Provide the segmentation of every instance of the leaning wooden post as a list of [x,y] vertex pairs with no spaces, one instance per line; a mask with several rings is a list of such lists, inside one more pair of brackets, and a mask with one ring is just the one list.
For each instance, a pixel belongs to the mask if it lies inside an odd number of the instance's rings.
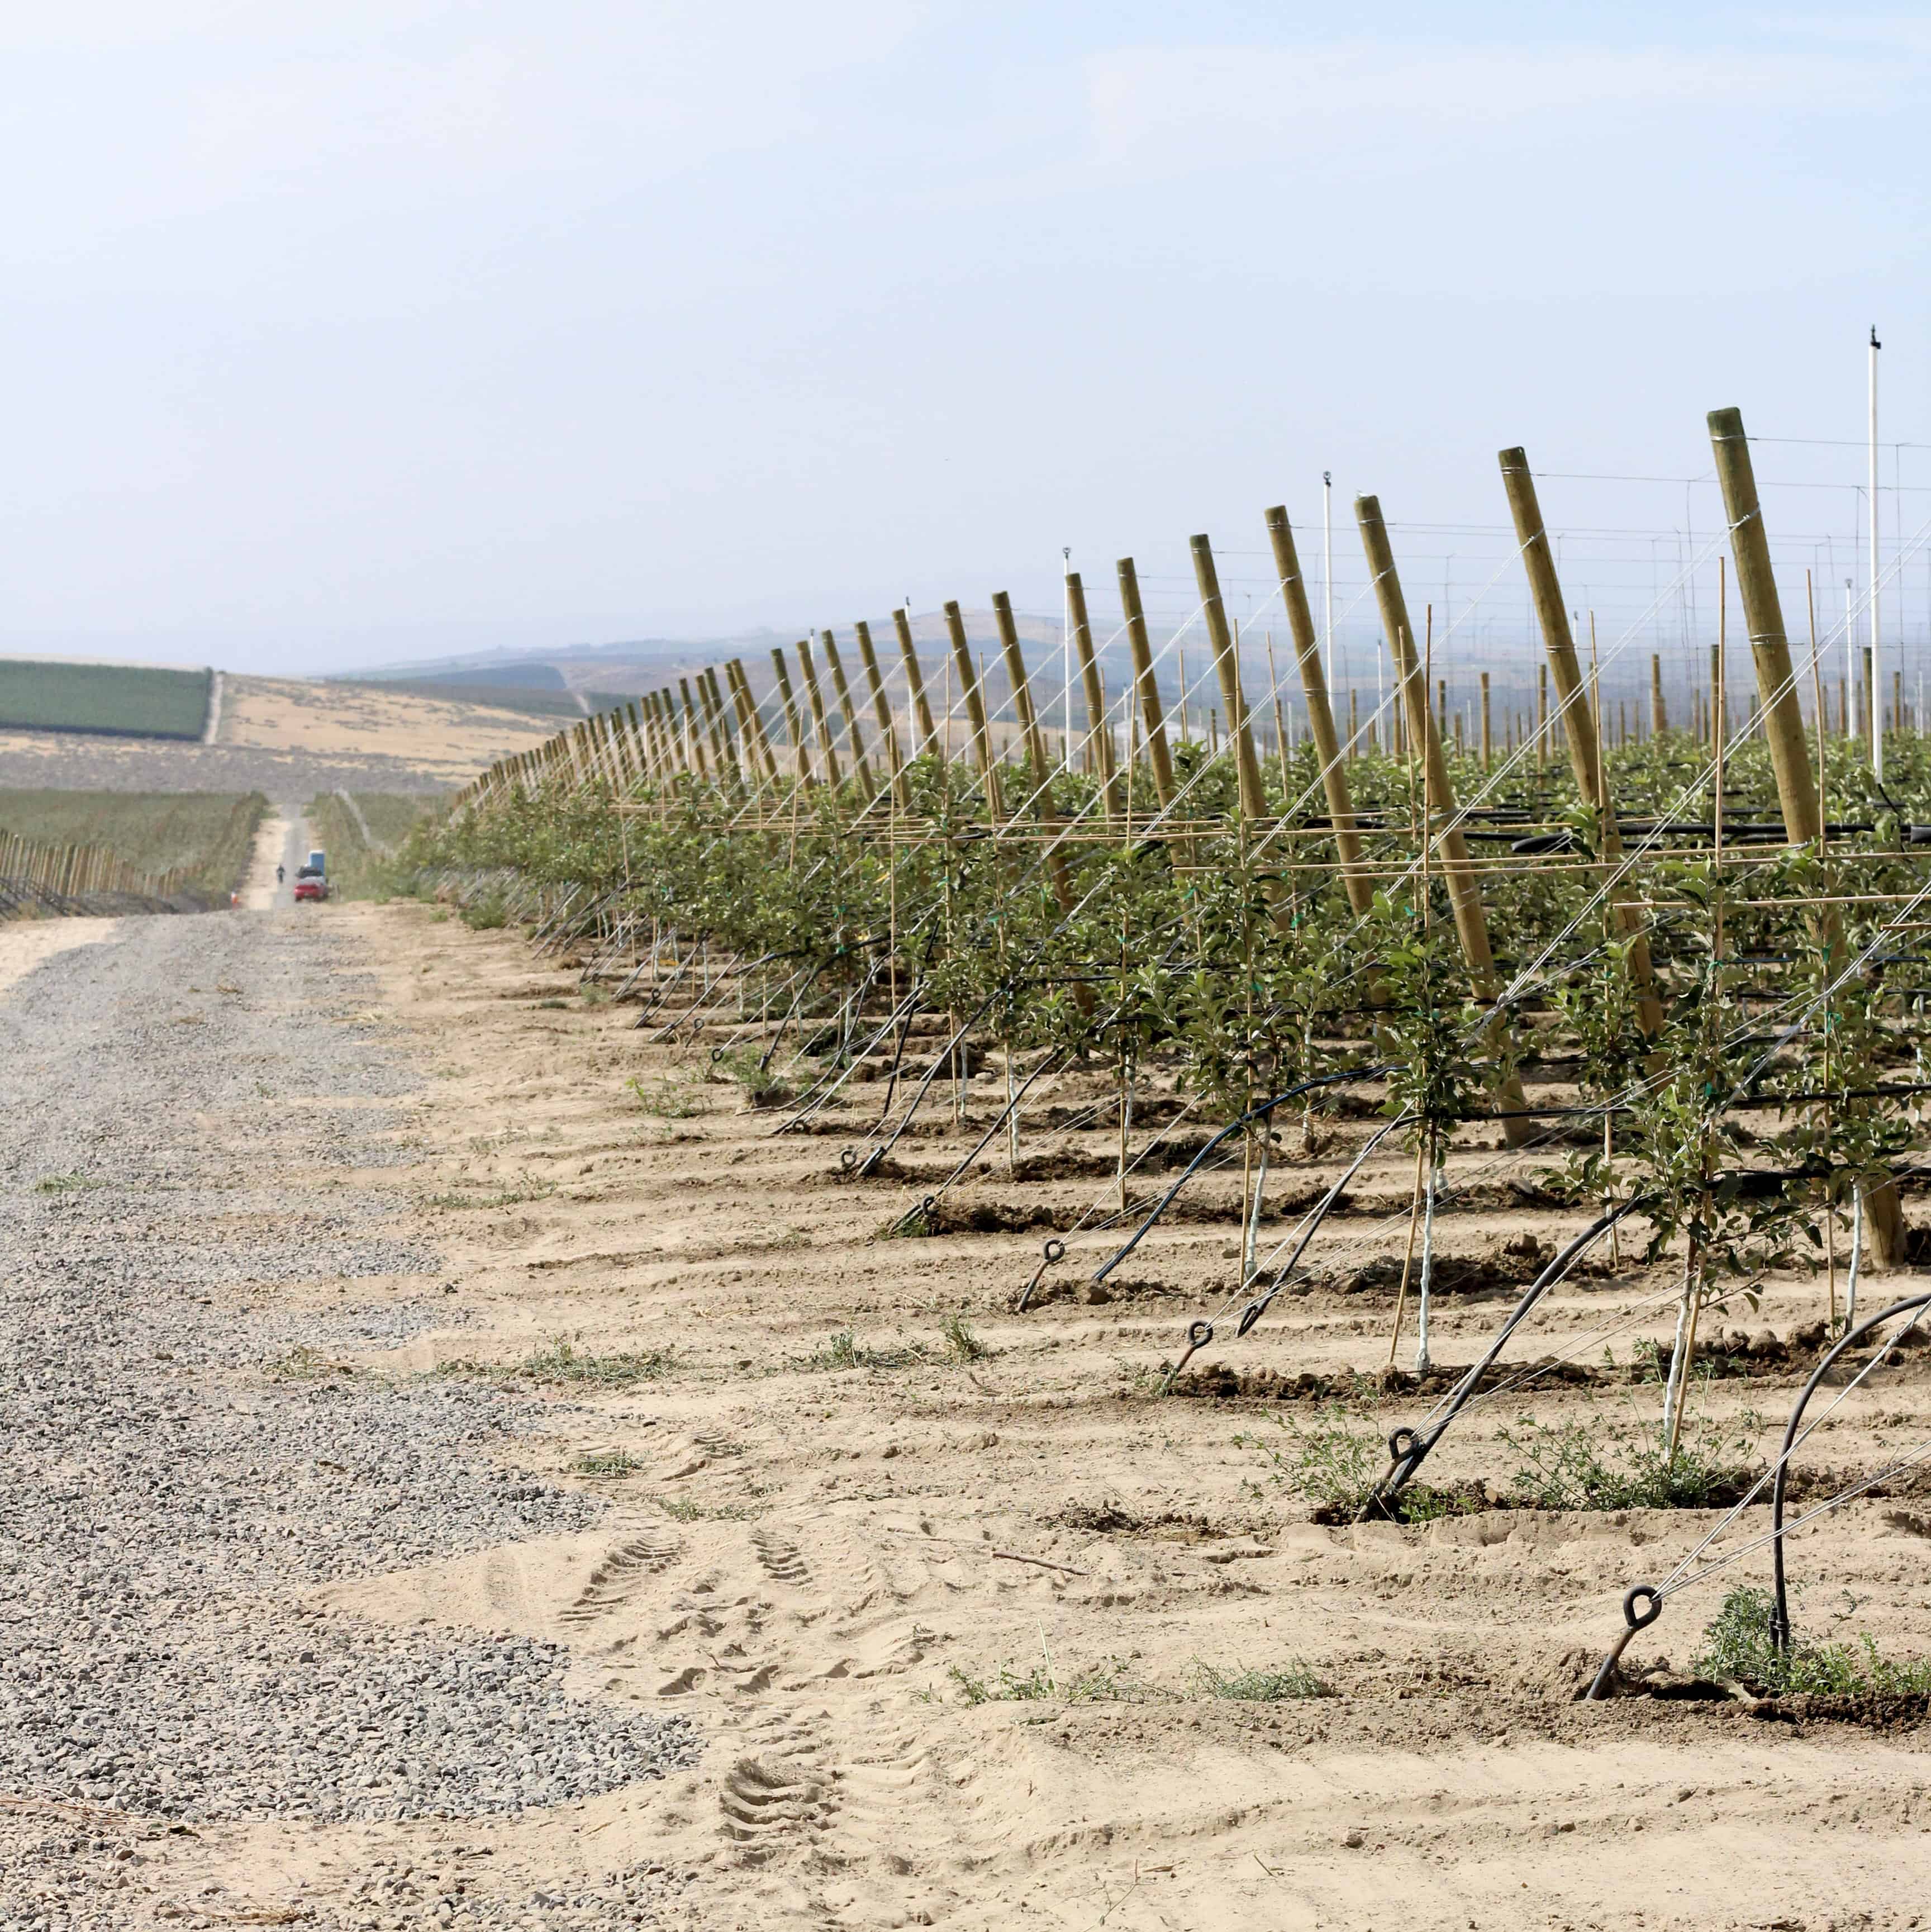
[[827,721],[826,712],[808,638],[799,640],[797,645],[814,734],[823,754],[829,784],[835,790],[842,784],[842,775]]
[[1004,664],[1016,716],[1025,741],[1033,783],[1034,812],[1048,835],[1047,871],[1062,912],[1070,912],[1075,900],[1063,850],[1051,841],[1060,822],[1052,794],[1045,748],[1030,697],[1030,685],[1009,596],[1003,591],[994,594],[993,604]]
[[[1823,824],[1750,454],[1739,410],[1730,408],[1710,412],[1708,422],[1726,511],[1738,586],[1754,662],[1759,694],[1788,838],[1792,844],[1819,844],[1825,836]],[[1897,1266],[1906,1259],[1908,1234],[1894,1180],[1867,1187],[1863,1198],[1874,1262],[1881,1267]],[[1834,906],[1821,908],[1817,926],[1827,958],[1834,966],[1841,941],[1841,922]]]
[[913,754],[915,758],[941,749],[929,704],[907,610],[901,608],[895,609],[892,614],[914,715],[916,740]]
[[678,773],[678,741],[670,729],[670,706],[665,703],[663,692],[648,692],[643,698],[643,712],[651,724],[651,735],[656,743],[656,768],[667,785]]
[[865,805],[874,796],[875,788],[865,746],[858,711],[853,702],[832,631],[826,629],[821,632],[821,640],[844,722],[854,770]]
[[1117,571],[1136,682],[1141,722],[1159,805],[1162,813],[1171,808],[1177,790],[1149,636],[1133,559],[1126,556],[1117,560]]
[[[1598,816],[1600,852],[1606,868],[1613,870],[1622,858],[1622,842],[1601,760],[1600,733],[1586,694],[1568,616],[1525,452],[1517,446],[1500,452],[1498,460],[1556,690],[1579,794]],[[1611,916],[1616,930],[1629,944],[1629,968],[1637,1001],[1639,1023],[1645,1035],[1654,1039],[1663,1024],[1643,922],[1624,888],[1610,887]]]
[[697,775],[701,778],[708,779],[711,772],[698,724],[698,714],[688,679],[680,676],[677,682],[682,698],[682,724],[687,757],[693,761]]
[[653,782],[661,786],[669,776],[658,722],[655,693],[646,692],[638,700],[651,775]]
[[1265,814],[1264,789],[1252,742],[1240,681],[1236,648],[1221,595],[1209,537],[1196,534],[1190,541],[1197,584],[1213,647],[1226,718],[1236,758],[1240,812],[1244,818],[1257,820]]
[[712,668],[705,666],[697,674],[695,686],[707,739],[721,776],[736,768],[739,762],[730,722],[723,710]]
[[786,719],[795,773],[800,784],[808,790],[814,783],[811,761],[803,734],[801,721],[782,648],[774,646],[771,651],[775,677]]
[[1072,640],[1078,658],[1088,724],[1088,739],[1097,763],[1108,818],[1117,820],[1123,814],[1123,795],[1117,770],[1111,730],[1106,718],[1106,709],[1081,575],[1078,572],[1067,571],[1065,579]]
[[733,658],[725,668],[736,708],[742,738],[750,746],[764,768],[767,781],[775,788],[778,780],[775,760],[769,742],[741,661]]
[[997,766],[992,755],[989,728],[961,610],[956,601],[947,601],[943,609],[972,735],[975,761],[986,796],[989,818],[996,824],[1003,815]]
[[[1408,729],[1425,761],[1427,795],[1435,819],[1449,826],[1437,838],[1432,824],[1423,836],[1441,853],[1441,869],[1473,990],[1478,1000],[1493,1004],[1500,991],[1480,896],[1462,832],[1454,823],[1456,807],[1426,688],[1425,674],[1416,652],[1405,604],[1377,498],[1364,495],[1356,500],[1356,512],[1384,628],[1390,640]],[[1511,1145],[1523,1145],[1534,1137],[1534,1124],[1526,1118],[1520,1081],[1512,1075],[1501,1088],[1504,1134]],[[1499,1032],[1501,1017],[1492,1016],[1492,1030]]]
[[890,766],[895,794],[901,808],[910,811],[912,797],[898,739],[868,623],[860,620],[854,626],[855,635],[873,704],[874,718]]
[[[667,687],[663,694],[664,719],[676,759],[685,776],[697,777],[703,775],[696,752],[694,740],[688,716],[679,706],[679,694]],[[678,685],[688,698],[688,686],[680,677]]]
[[1321,649],[1298,561],[1297,551],[1285,507],[1276,506],[1264,512],[1276,572],[1293,639],[1331,825],[1334,830],[1344,884],[1351,905],[1357,914],[1366,913],[1372,904],[1374,885],[1363,870],[1363,856],[1344,761],[1331,709]]
[[710,752],[718,781],[721,784],[726,776],[729,761],[727,748],[719,734],[718,722],[713,712],[712,694],[703,670],[700,670],[696,680],[697,714]]
[[700,688],[708,694],[709,713],[715,720],[715,728],[722,742],[723,752],[741,779],[754,786],[757,779],[750,761],[750,748],[733,730],[733,720],[715,667],[706,667],[700,675]]

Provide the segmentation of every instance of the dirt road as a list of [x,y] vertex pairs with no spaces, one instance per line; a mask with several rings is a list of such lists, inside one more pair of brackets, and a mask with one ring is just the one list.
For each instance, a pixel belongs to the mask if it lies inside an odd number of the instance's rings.
[[[0,1139],[9,1196],[0,1320],[0,1479],[10,1499],[0,1607],[0,1926],[231,1923],[271,1910],[324,1925],[377,1924],[371,1886],[430,1923],[445,1898],[465,1903],[465,1923],[552,1923],[576,1906],[562,1892],[546,1904],[506,1848],[519,1818],[575,1816],[572,1808],[661,1775],[696,1749],[684,1724],[575,1695],[567,1648],[502,1631],[367,1622],[327,1608],[330,1584],[586,1527],[601,1504],[521,1470],[517,1444],[545,1419],[537,1405],[472,1378],[385,1378],[335,1373],[335,1357],[464,1321],[433,1240],[403,1192],[418,1072],[369,1012],[376,989],[346,935],[292,914],[127,920],[107,939],[46,958],[0,1000]],[[646,1922],[670,1886],[656,1874],[606,1868],[592,1887],[621,1922]]]
[[[1931,1864],[1931,1764],[1909,1718],[1883,1730],[1724,1703],[1573,1701],[1630,1581],[1692,1548],[1713,1512],[1494,1510],[1418,1526],[1325,1527],[1282,1481],[1276,1404],[1154,1395],[1156,1368],[1225,1261],[1223,1227],[1183,1226],[1102,1298],[1070,1292],[1015,1314],[1038,1238],[1001,1226],[1092,1192],[1065,1138],[1038,1131],[1039,1180],[996,1178],[955,1197],[961,1234],[880,1238],[952,1155],[916,1146],[893,1181],[843,1182],[832,1136],[778,1137],[703,1057],[678,1059],[510,932],[478,932],[420,906],[142,922],[135,937],[53,958],[7,995],[5,1118],[19,1231],[7,1294],[10,1490],[39,1511],[4,1607],[32,1641],[0,1692],[35,1719],[3,1753],[0,1918],[56,1882],[81,1902],[61,1924],[147,1924],[163,1900],[214,1923],[298,1910],[321,1925],[652,1922],[700,1928],[1801,1928],[1915,1926]],[[1800,1545],[1819,1609],[1845,1586],[1888,1652],[1931,1654],[1922,1521],[1876,1498],[1855,1504]],[[1386,1304],[1324,1289],[1252,1337],[1249,1366],[1367,1370],[1385,1353]],[[1915,1367],[1859,1394],[1829,1438],[1835,1463],[1926,1432],[1927,1382]],[[1733,1572],[1684,1591],[1639,1652],[1685,1660]],[[1504,1469],[1514,1406],[1484,1411],[1443,1474]],[[1438,1348],[1460,1353],[1495,1317],[1477,1304],[1442,1312]],[[1579,1283],[1553,1319],[1593,1322],[1623,1286]],[[1492,1244],[1561,1220],[1528,1208],[1463,1232]],[[1781,1406],[1782,1388],[1717,1385],[1729,1414]],[[1245,1674],[1327,1696],[1213,1695]],[[1780,1329],[1807,1312],[1807,1287],[1765,1307]],[[1586,1398],[1536,1396],[1537,1414],[1558,1420]]]

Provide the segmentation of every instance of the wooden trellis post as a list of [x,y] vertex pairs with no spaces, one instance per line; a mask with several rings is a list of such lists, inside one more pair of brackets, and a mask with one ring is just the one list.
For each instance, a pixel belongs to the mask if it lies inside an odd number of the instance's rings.
[[1088,723],[1088,742],[1096,758],[1109,818],[1119,819],[1124,811],[1123,792],[1117,770],[1111,729],[1106,719],[1106,710],[1081,578],[1078,572],[1066,572],[1066,583],[1073,643],[1079,662]]
[[1137,686],[1139,710],[1157,800],[1162,812],[1171,808],[1177,790],[1156,670],[1133,559],[1126,556],[1117,560],[1117,572]]
[[[1525,451],[1517,446],[1500,452],[1498,460],[1545,646],[1549,669],[1556,686],[1573,772],[1580,796],[1597,813],[1600,854],[1606,868],[1615,868],[1623,855],[1621,839],[1600,755],[1600,733],[1588,700],[1570,625]],[[1654,1038],[1663,1024],[1644,925],[1628,892],[1619,886],[1611,890],[1612,919],[1616,931],[1630,943],[1630,972],[1637,998],[1639,1022],[1645,1035]]]
[[1284,506],[1276,506],[1264,512],[1278,579],[1294,646],[1309,719],[1345,886],[1351,905],[1357,914],[1367,912],[1372,903],[1373,884],[1363,870],[1363,856],[1340,744],[1335,726],[1320,649],[1291,529]]
[[858,711],[854,705],[832,630],[822,630],[820,639],[847,730],[847,740],[855,772],[862,796],[861,808],[874,797],[875,788],[862,736]]
[[995,824],[1003,816],[997,764],[992,754],[991,737],[984,704],[960,607],[955,600],[946,602],[943,612],[971,733],[976,766],[985,792],[989,817]]
[[770,650],[776,681],[787,723],[794,771],[800,784],[808,790],[814,782],[808,748],[806,745],[799,715],[782,648],[775,646]]
[[1197,582],[1216,664],[1229,733],[1234,747],[1240,811],[1244,818],[1257,820],[1265,814],[1264,790],[1252,742],[1241,686],[1237,651],[1222,601],[1209,537],[1198,534],[1189,540]]
[[892,614],[916,722],[916,740],[913,750],[913,757],[941,749],[912,634],[908,613],[903,608],[895,608]]
[[867,622],[859,620],[853,628],[874,708],[874,718],[890,766],[895,794],[901,809],[910,810],[911,794],[896,730]]
[[[1051,832],[1060,823],[1053,796],[1045,745],[1030,697],[1030,685],[1009,598],[1005,592],[994,593],[993,606],[1016,718],[1024,739],[1033,783],[1033,809],[1039,823]],[[1063,849],[1050,848],[1047,860],[1048,875],[1063,912],[1069,912],[1075,901]]]
[[809,639],[800,639],[797,645],[814,730],[823,757],[828,782],[835,789],[842,784],[842,774],[827,721],[826,711],[815,669]]
[[[1794,844],[1821,844],[1824,834],[1822,812],[1792,668],[1788,641],[1747,441],[1739,410],[1730,408],[1710,412],[1708,422],[1729,528],[1732,550],[1787,838]],[[1906,1258],[1907,1232],[1894,1180],[1867,1188],[1863,1198],[1874,1261],[1882,1267],[1897,1266]],[[1819,936],[1833,958],[1841,940],[1841,924],[1835,907],[1826,904],[1819,910]]]
[[[1441,869],[1474,993],[1478,1000],[1492,1005],[1500,991],[1482,902],[1462,832],[1453,823],[1456,808],[1396,566],[1377,498],[1363,495],[1354,506],[1384,628],[1390,640],[1408,726],[1426,761],[1428,795],[1437,820],[1448,827],[1437,836],[1433,824],[1425,828],[1424,838],[1441,853]],[[1524,1144],[1534,1137],[1534,1124],[1522,1114],[1525,1103],[1519,1080],[1511,1076],[1501,1090],[1504,1134],[1513,1147]],[[1495,1015],[1491,1024],[1499,1028],[1500,1015]]]

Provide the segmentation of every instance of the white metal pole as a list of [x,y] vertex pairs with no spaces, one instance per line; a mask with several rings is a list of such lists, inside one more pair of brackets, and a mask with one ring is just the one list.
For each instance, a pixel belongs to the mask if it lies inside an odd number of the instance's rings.
[[1332,472],[1324,470],[1324,592],[1325,611],[1324,630],[1327,679],[1330,692],[1336,688],[1334,652],[1332,551]]
[[1870,330],[1869,345],[1869,550],[1870,675],[1870,718],[1874,774],[1881,784],[1884,778],[1883,688],[1880,635],[1880,598],[1878,424],[1878,356],[1881,345],[1873,324]]

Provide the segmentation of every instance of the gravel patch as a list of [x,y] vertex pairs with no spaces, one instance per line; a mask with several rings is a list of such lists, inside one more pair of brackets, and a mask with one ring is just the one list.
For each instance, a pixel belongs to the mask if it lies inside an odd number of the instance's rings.
[[[313,1017],[340,1001],[340,943],[321,921],[217,915],[131,922],[119,943],[58,955],[18,986],[0,1008],[0,1484],[9,1499],[8,1536],[0,1542],[0,1926],[146,1924],[154,1902],[116,1901],[130,1840],[71,1820],[179,1820],[478,1817],[591,1796],[692,1760],[697,1742],[687,1724],[565,1695],[565,1651],[544,1643],[423,1628],[394,1629],[302,1606],[307,1586],[589,1526],[604,1505],[507,1468],[517,1436],[554,1419],[554,1408],[465,1378],[317,1375],[312,1364],[348,1343],[393,1344],[452,1322],[437,1291],[301,1312],[275,1306],[275,1284],[435,1273],[437,1256],[403,1231],[403,1198],[333,1182],[324,1155],[338,1114],[307,1100],[352,1104],[409,1090],[394,1044]],[[661,1875],[644,1873],[636,1898],[554,1907],[579,1922],[646,1923]],[[510,1898],[464,1904],[458,1923],[551,1923],[551,1906]],[[317,1910],[315,1924],[389,1924],[394,1886],[339,1918]],[[262,1090],[267,1064],[305,1075],[292,1107]],[[450,1922],[441,1893],[427,1916],[393,1922]]]

